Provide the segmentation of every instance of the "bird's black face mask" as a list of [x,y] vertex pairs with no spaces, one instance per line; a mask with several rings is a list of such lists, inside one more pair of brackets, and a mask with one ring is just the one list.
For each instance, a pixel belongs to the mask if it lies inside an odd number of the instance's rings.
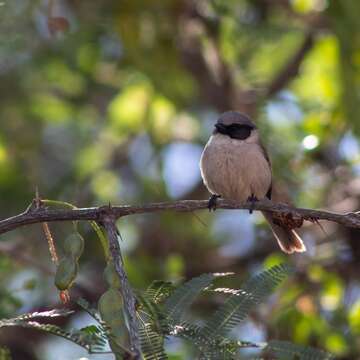
[[229,125],[225,125],[220,123],[216,123],[215,126],[214,134],[218,133],[229,136],[229,137],[234,139],[243,140],[247,139],[250,135],[253,128],[252,126],[243,124],[238,124],[234,123]]

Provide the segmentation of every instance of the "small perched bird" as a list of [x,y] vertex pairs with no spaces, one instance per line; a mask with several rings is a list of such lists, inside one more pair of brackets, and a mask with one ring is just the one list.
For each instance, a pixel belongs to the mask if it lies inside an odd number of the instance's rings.
[[[220,197],[241,202],[249,201],[253,202],[265,198],[271,199],[272,191],[272,173],[270,160],[265,149],[261,143],[257,127],[249,117],[239,112],[231,111],[222,114],[215,125],[213,133],[205,147],[200,160],[200,168],[203,181],[212,196],[209,201],[209,209],[216,207],[216,198]],[[304,243],[295,231],[279,225],[278,221],[274,222],[273,213],[264,211],[263,214],[270,225],[274,235],[283,251],[287,253],[302,252],[306,250]]]

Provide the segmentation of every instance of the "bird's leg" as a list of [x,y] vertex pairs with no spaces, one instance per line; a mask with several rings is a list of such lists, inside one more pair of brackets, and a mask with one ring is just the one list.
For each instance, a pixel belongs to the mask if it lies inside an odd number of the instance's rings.
[[253,194],[250,194],[252,195],[248,197],[247,201],[251,203],[250,210],[249,208],[249,213],[252,214],[254,209],[254,205],[256,201],[257,202],[258,201],[257,197]]
[[213,194],[210,198],[208,202],[208,208],[210,212],[216,210],[217,200],[217,199],[221,197],[221,195],[219,195]]

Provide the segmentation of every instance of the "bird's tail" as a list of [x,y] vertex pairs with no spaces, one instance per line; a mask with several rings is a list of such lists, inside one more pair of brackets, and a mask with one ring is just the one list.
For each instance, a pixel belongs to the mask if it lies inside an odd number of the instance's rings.
[[291,230],[284,228],[278,225],[273,222],[273,217],[271,212],[265,212],[264,210],[263,214],[270,226],[274,235],[277,240],[280,247],[283,252],[290,254],[296,252],[303,252],[307,250],[302,240],[295,230],[291,229]]

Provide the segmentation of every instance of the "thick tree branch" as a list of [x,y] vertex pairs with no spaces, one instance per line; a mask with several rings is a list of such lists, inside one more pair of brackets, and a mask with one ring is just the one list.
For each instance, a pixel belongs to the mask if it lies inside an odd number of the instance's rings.
[[[268,200],[259,201],[254,204],[248,203],[239,203],[232,201],[219,199],[217,203],[217,207],[223,209],[248,209],[252,206],[254,210],[267,211],[275,212],[281,214],[290,214],[294,217],[301,218],[312,221],[317,220],[325,220],[332,221],[347,227],[360,228],[360,213],[349,213],[343,214],[326,211],[309,209],[297,208],[281,203],[274,203]],[[100,207],[71,209],[67,210],[46,208],[42,207],[38,209],[30,206],[26,211],[18,215],[0,221],[0,234],[8,232],[22,226],[38,223],[58,221],[81,220],[90,220],[101,221],[104,210],[109,207]],[[180,200],[172,202],[153,203],[142,205],[133,205],[113,206],[111,209],[113,215],[116,219],[127,215],[150,213],[162,211],[190,212],[202,209],[206,209],[208,205],[208,201],[204,200]]]
[[123,298],[125,311],[127,316],[129,329],[130,346],[131,350],[134,354],[134,359],[139,360],[141,359],[141,351],[136,314],[136,302],[134,294],[128,280],[124,267],[121,251],[118,240],[118,231],[115,222],[116,218],[110,206],[106,209],[105,207],[101,208],[101,221],[106,231],[109,242],[109,252],[115,267],[115,270],[120,280],[121,285],[120,290]]

